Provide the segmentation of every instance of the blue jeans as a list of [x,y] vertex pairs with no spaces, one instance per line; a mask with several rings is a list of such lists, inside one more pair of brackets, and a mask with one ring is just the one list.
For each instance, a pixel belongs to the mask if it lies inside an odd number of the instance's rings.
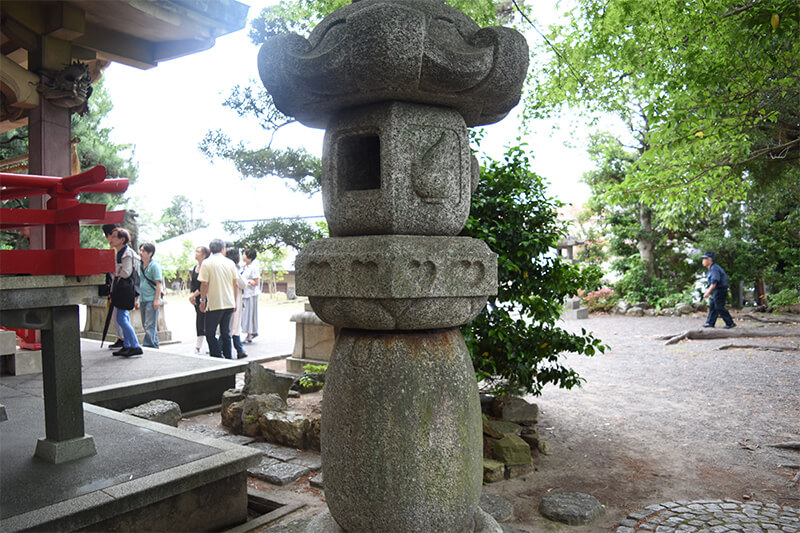
[[733,325],[733,320],[729,312],[725,308],[726,298],[727,300],[728,287],[716,287],[711,297],[709,303],[709,312],[706,323],[713,327],[716,323],[718,317],[722,318],[727,327]]
[[128,310],[116,308],[116,319],[118,324],[122,330],[124,338],[123,339],[123,346],[126,348],[140,348],[138,340],[134,330],[131,324]]
[[[230,320],[233,313],[233,308],[210,311],[206,311],[205,316],[205,334],[211,357],[224,357],[228,359],[232,359],[232,350],[230,330]],[[216,330],[218,326],[220,330],[220,336],[219,341],[216,337]]]
[[159,342],[157,329],[158,315],[158,310],[153,308],[153,301],[148,302],[140,302],[140,306],[141,320],[144,328],[145,334],[142,344],[144,347],[159,348]]

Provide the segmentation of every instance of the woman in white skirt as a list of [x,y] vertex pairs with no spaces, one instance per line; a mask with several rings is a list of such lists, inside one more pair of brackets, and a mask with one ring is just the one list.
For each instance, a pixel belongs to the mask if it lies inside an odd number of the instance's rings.
[[241,273],[246,282],[246,285],[243,292],[242,331],[247,335],[245,343],[251,343],[254,338],[258,336],[258,318],[257,314],[258,302],[258,296],[260,293],[260,269],[258,261],[255,260],[257,255],[255,250],[249,249],[244,252],[243,260],[245,264]]

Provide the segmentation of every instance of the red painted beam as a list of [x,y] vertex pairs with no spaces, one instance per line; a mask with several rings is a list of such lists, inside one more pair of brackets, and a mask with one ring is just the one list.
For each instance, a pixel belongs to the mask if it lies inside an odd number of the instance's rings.
[[100,274],[115,271],[115,250],[83,249],[58,249],[56,250],[0,250],[0,274],[52,275],[57,274],[73,276]]

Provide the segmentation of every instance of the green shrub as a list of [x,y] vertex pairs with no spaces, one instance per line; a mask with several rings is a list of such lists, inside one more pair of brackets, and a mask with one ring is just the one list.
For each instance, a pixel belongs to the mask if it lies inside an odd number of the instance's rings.
[[620,299],[618,294],[611,288],[606,287],[598,290],[589,292],[579,291],[578,295],[581,299],[582,303],[587,306],[590,312],[610,312]]
[[775,310],[779,309],[783,307],[795,305],[800,303],[800,291],[795,289],[784,289],[777,293],[773,294],[769,294],[767,298],[769,307]]

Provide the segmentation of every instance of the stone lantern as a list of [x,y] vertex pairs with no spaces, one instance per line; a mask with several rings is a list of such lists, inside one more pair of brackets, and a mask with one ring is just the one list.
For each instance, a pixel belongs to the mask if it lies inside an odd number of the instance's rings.
[[297,256],[297,294],[308,296],[313,309],[324,321],[341,328],[326,377],[322,422],[322,454],[328,510],[310,523],[308,532],[500,532],[498,524],[478,507],[482,481],[482,425],[477,385],[470,357],[458,327],[474,319],[497,288],[497,258],[481,240],[458,236],[468,218],[471,194],[478,184],[478,166],[468,147],[468,127],[498,122],[517,104],[528,65],[528,50],[524,38],[512,29],[500,27],[480,28],[468,16],[438,0],[357,0],[326,17],[307,38],[288,34],[268,40],[259,53],[259,72],[278,109],[308,126],[325,128],[322,181],[324,208],[332,238],[312,242]]

